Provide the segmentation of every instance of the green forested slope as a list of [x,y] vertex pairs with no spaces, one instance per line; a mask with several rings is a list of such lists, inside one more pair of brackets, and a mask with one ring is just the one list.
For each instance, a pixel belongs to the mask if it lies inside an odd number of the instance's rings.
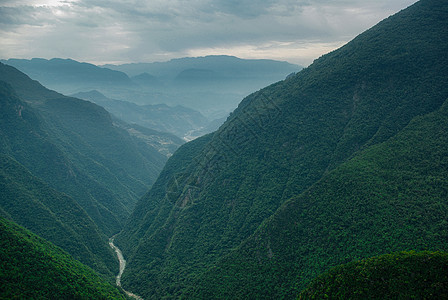
[[299,294],[299,299],[322,299],[326,298],[335,299],[438,299],[448,299],[448,257],[446,252],[415,252],[411,251],[384,255],[355,262],[333,268],[312,281],[310,285]]
[[167,158],[156,149],[128,134],[125,130],[115,126],[109,114],[102,108],[89,102],[64,96],[47,89],[12,67],[0,63],[0,79],[14,87],[14,92],[7,91],[2,94],[2,98],[6,98],[15,92],[20,99],[13,104],[7,120],[5,115],[2,119],[1,137],[2,141],[2,152],[12,156],[34,174],[52,187],[73,197],[86,211],[104,233],[110,235],[119,231],[139,197],[143,195],[156,178]]
[[396,136],[385,142],[368,148],[338,167],[301,195],[287,202],[258,229],[256,233],[241,246],[200,277],[201,281],[192,290],[190,295],[205,297],[221,296],[238,297],[295,297],[308,281],[333,266],[368,257],[405,250],[416,250],[447,251],[448,245],[448,100],[439,111],[415,119]]
[[8,84],[0,81],[0,187],[0,206],[3,216],[14,221],[46,239],[63,248],[76,258],[103,274],[111,276],[116,272],[117,263],[114,258],[111,250],[106,243],[106,238],[79,203],[72,198],[53,189],[46,183],[34,175],[23,165],[18,162],[14,157],[25,161],[35,169],[47,170],[49,176],[54,176],[56,180],[66,180],[70,178],[67,173],[71,170],[63,167],[69,164],[67,158],[49,141],[47,136],[41,129],[41,120],[28,105],[20,100]]
[[71,198],[66,195],[56,191],[34,176],[24,167],[10,157],[0,154],[0,215],[17,223],[43,238],[64,249],[75,258],[99,272],[111,278],[117,271],[118,262],[114,259],[112,251],[104,241],[105,237],[100,233],[97,227],[80,206]]
[[115,287],[103,280],[91,269],[75,260],[64,251],[21,227],[0,217],[0,299],[125,299],[124,295]]
[[118,265],[113,253],[107,243],[107,238],[120,230],[138,198],[146,191],[158,174],[167,158],[141,139],[130,135],[123,129],[117,127],[105,110],[89,102],[63,96],[47,89],[12,67],[0,64],[0,109],[0,183],[3,187],[0,191],[0,214],[16,222],[37,234],[61,247],[77,259],[110,278],[116,273]]
[[[448,97],[448,6],[445,2],[424,0],[380,23],[340,49],[322,57],[295,76],[266,88],[246,98],[224,124],[179,172],[172,170],[159,186],[166,188],[164,193],[146,195],[137,206],[144,210],[135,211],[119,240],[129,258],[128,271],[124,274],[123,283],[137,293],[150,298],[178,295],[228,297],[297,296],[298,288],[329,266],[378,253],[375,244],[368,249],[356,246],[341,248],[348,250],[341,253],[332,252],[333,243],[324,247],[304,244],[305,253],[294,250],[302,235],[296,234],[297,241],[282,235],[283,231],[300,229],[306,231],[308,227],[289,223],[285,216],[285,228],[273,228],[269,236],[282,238],[274,243],[288,252],[276,260],[273,241],[262,242],[262,254],[257,255],[260,246],[254,237],[246,241],[267,218],[277,219],[280,212],[271,217],[291,197],[302,194],[327,174],[336,174],[338,166],[352,157],[359,151],[382,143],[399,133],[413,118],[438,110]],[[387,223],[391,207],[386,207],[384,211],[379,209],[377,219],[381,228],[396,229],[390,238],[390,247],[421,248],[425,240],[402,240],[398,238],[403,230],[389,225],[409,222],[400,215],[393,222]],[[307,221],[315,223],[325,240],[334,240],[317,221],[332,221],[328,216],[309,214]],[[427,240],[435,247],[444,247],[443,239],[435,236],[435,227],[429,227]],[[348,208],[362,210],[350,197],[342,200]],[[280,211],[299,215],[302,207],[292,206]],[[337,204],[328,206],[328,212],[336,212],[344,207]],[[199,275],[220,260],[218,268]],[[231,250],[240,246],[241,251],[224,258]],[[293,261],[301,256],[301,263],[283,264],[282,261]],[[433,218],[440,221],[444,210]],[[357,191],[357,183],[349,187]],[[382,239],[376,243],[386,244]],[[340,256],[347,260],[339,261]],[[436,195],[434,201],[440,200]]]

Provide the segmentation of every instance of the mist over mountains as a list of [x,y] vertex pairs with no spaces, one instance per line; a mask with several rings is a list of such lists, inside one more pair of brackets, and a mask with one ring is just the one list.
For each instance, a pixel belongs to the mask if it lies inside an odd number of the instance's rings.
[[300,67],[289,63],[269,60],[246,60],[228,56],[206,56],[208,57],[175,59],[167,62],[97,66],[68,59],[56,58],[49,60],[35,58],[30,60],[18,59],[10,59],[1,61],[15,67],[46,86],[66,95],[71,95],[100,104],[113,114],[126,121],[160,131],[170,132],[188,141],[199,136],[216,130],[243,97],[269,84],[283,79],[289,74],[299,71]]
[[209,133],[217,129],[224,121],[220,119],[211,122],[199,112],[179,105],[174,107],[171,107],[165,104],[149,105],[140,105],[125,101],[110,99],[94,89],[93,91],[83,92],[73,94],[72,96],[93,102],[103,107],[112,114],[121,119],[132,124],[136,124],[162,132],[171,133],[188,141],[204,134]]
[[[370,28],[339,49],[324,55],[302,71],[288,63],[265,60],[244,60],[227,56],[176,59],[161,63],[96,66],[69,60],[55,59],[9,60],[0,64],[0,252],[1,297],[45,298],[49,291],[63,298],[124,298],[124,290],[111,285],[120,265],[108,243],[110,237],[122,251],[127,263],[121,280],[123,288],[148,299],[295,299],[368,297],[445,298],[448,294],[447,270],[448,230],[448,1],[422,0]],[[37,276],[45,276],[41,285],[34,284]]]
[[30,60],[16,59],[10,59],[1,61],[17,68],[42,84],[63,94],[71,94],[96,90],[113,99],[122,100],[142,105],[149,104],[166,104],[171,106],[182,105],[199,111],[211,119],[226,117],[228,113],[235,109],[241,99],[251,93],[269,84],[283,79],[289,74],[301,70],[299,66],[283,62],[268,60],[246,60],[228,56],[207,56],[207,57],[175,59],[165,62],[96,66],[92,64],[82,63],[69,59],[62,59],[56,58],[49,60],[35,58]]

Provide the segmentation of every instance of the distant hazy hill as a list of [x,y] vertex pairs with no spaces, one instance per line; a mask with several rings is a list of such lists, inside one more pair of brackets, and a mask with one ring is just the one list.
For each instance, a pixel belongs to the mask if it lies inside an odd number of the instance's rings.
[[32,78],[38,81],[47,87],[62,93],[67,94],[98,88],[123,88],[130,87],[134,84],[127,75],[123,73],[105,68],[101,68],[89,63],[82,63],[69,59],[54,58],[50,60],[34,58],[30,60],[22,59],[13,59],[3,60],[2,62],[12,66],[23,72]]
[[218,131],[182,146],[171,158],[149,193],[139,201],[123,232],[116,240],[128,257],[128,266],[122,281],[125,286],[146,298],[181,297],[196,299],[294,299],[313,278],[332,267],[355,260],[403,250],[447,250],[448,133],[447,102],[448,96],[448,41],[445,30],[448,26],[448,2],[424,0],[374,26],[343,47],[324,56],[297,74],[246,97]]
[[444,252],[426,252],[403,252],[379,256],[335,267],[312,281],[308,288],[299,294],[299,299],[415,299],[448,299],[448,255]]
[[125,299],[124,295],[117,289],[100,277],[91,269],[75,260],[68,254],[59,248],[28,231],[0,217],[0,298],[5,299]]
[[[191,135],[207,126],[209,122],[202,114],[197,111],[181,106],[170,107],[164,104],[152,105],[139,105],[130,102],[110,99],[99,92],[93,91],[77,93],[72,96],[91,101],[103,107],[111,113],[121,119],[132,124],[133,123],[152,129],[164,132],[169,132],[183,138]],[[180,145],[181,141],[177,143]]]
[[131,76],[135,76],[146,72],[156,77],[164,79],[168,78],[172,79],[178,77],[183,72],[189,70],[193,70],[205,72],[213,72],[229,79],[256,78],[270,78],[275,80],[279,76],[285,76],[292,72],[296,72],[300,70],[299,66],[285,62],[265,59],[242,59],[232,56],[219,55],[221,56],[190,57],[175,59],[165,62],[143,63],[137,63],[117,65],[103,65],[105,67],[123,72]]

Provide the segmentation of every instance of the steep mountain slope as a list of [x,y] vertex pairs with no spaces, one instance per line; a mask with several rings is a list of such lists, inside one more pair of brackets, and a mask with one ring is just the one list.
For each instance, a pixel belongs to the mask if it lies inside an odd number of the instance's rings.
[[0,215],[15,222],[36,234],[62,248],[83,263],[93,268],[98,272],[112,278],[117,268],[117,263],[110,248],[104,242],[105,238],[100,232],[92,220],[80,206],[71,198],[54,190],[37,178],[11,157],[0,154]]
[[373,299],[444,299],[448,297],[448,255],[444,252],[425,252],[402,252],[380,256],[336,267],[315,279],[306,290],[302,291],[298,299],[322,299],[326,298],[337,299],[347,299],[351,298],[362,299],[368,298]]
[[5,299],[109,299],[125,299],[124,295],[116,288],[102,279],[89,268],[83,265],[59,248],[15,224],[0,217],[0,298]]
[[7,90],[2,95],[2,100],[7,101],[13,96],[15,103],[10,108],[9,119],[3,118],[1,122],[2,152],[10,155],[33,173],[58,191],[66,193],[80,204],[103,232],[109,235],[118,232],[138,199],[154,181],[167,158],[156,149],[122,129],[114,125],[110,115],[102,108],[89,102],[64,96],[47,89],[12,67],[0,64],[0,79],[8,82],[25,102],[17,98],[12,91]]
[[[302,236],[294,231],[292,239],[286,233],[297,229],[307,232],[308,222],[317,228],[306,237],[312,240],[316,231],[324,235],[321,239],[332,240],[331,233],[324,230],[331,220],[329,214],[345,207],[351,207],[351,198],[340,199],[345,206],[327,205],[330,198],[324,201],[328,214],[313,214],[311,208],[303,227],[294,223],[303,208],[300,201],[289,201],[298,205],[285,206],[287,200],[306,191],[327,174],[337,174],[338,167],[357,153],[386,141],[404,129],[414,117],[437,111],[448,97],[448,41],[445,29],[448,25],[448,5],[439,1],[424,0],[378,24],[338,50],[322,57],[295,76],[266,88],[245,98],[223,126],[186,162],[176,152],[171,160],[183,161],[179,170],[171,170],[168,177],[159,177],[156,195],[151,192],[141,200],[118,242],[128,257],[128,268],[122,283],[143,296],[151,298],[185,295],[219,297],[273,297],[280,296],[295,297],[303,284],[330,266],[361,257],[378,255],[377,248],[347,247],[343,254],[332,252],[333,243],[315,246],[299,243]],[[414,242],[398,239],[400,230],[387,223],[380,223],[379,228],[395,229],[390,243],[400,247],[420,248],[425,240],[435,247],[445,247],[443,238],[434,235],[447,217],[441,213],[434,218],[442,223],[433,227],[420,227],[428,232],[428,237]],[[277,220],[281,212],[292,214],[281,218],[285,228],[266,223],[253,235],[259,226],[267,219]],[[384,211],[379,210],[375,220],[388,220],[389,207]],[[260,232],[270,237],[257,243]],[[377,244],[384,244],[388,236],[380,236]],[[436,193],[433,200],[436,206],[442,203]],[[394,224],[407,223],[398,215]],[[200,275],[218,261],[218,267]],[[303,245],[304,252],[296,251],[295,245]],[[224,258],[233,249],[240,246],[239,250]],[[345,177],[339,184],[352,181]],[[341,241],[348,232],[341,231]],[[180,149],[189,149],[188,143]]]
[[433,113],[417,117],[396,136],[383,143],[370,147],[335,169],[299,196],[288,201],[258,229],[256,233],[242,244],[240,248],[221,260],[217,265],[201,276],[201,284],[190,294],[202,297],[224,296],[241,297],[261,296],[268,298],[295,297],[308,281],[331,267],[355,260],[403,250],[417,250],[446,251],[448,247],[448,130],[448,99],[441,109]]

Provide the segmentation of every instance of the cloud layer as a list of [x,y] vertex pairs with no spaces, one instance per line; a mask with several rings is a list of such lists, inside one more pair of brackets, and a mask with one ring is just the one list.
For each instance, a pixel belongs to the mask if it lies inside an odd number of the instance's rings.
[[55,0],[49,1],[3,0],[0,9],[0,58],[69,57],[77,60],[98,63],[148,62],[166,60],[176,57],[216,54],[234,55],[245,58],[272,58],[306,65],[322,54],[338,47],[382,19],[412,4],[415,0],[261,0],[154,0],[148,1],[126,0]]

